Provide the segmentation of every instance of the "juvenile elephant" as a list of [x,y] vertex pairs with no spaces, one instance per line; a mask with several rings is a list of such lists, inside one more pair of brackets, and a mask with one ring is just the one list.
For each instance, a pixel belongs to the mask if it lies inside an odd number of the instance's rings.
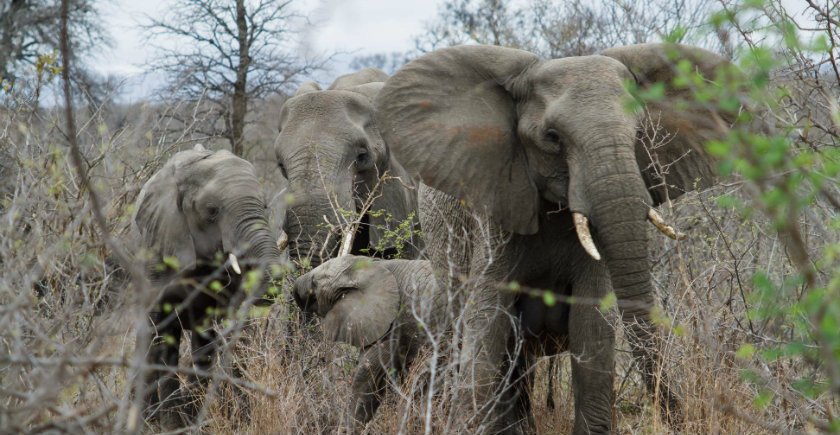
[[[494,46],[461,46],[437,50],[412,61],[389,78],[377,97],[376,112],[382,135],[404,167],[426,185],[420,188],[420,216],[429,257],[439,281],[470,289],[471,301],[466,304],[458,376],[473,399],[452,404],[464,418],[462,431],[489,433],[522,431],[523,416],[494,409],[490,399],[503,377],[501,367],[513,329],[506,318],[515,305],[516,294],[500,284],[514,281],[523,287],[553,290],[557,294],[576,298],[567,308],[575,403],[574,433],[609,433],[612,429],[614,331],[600,311],[598,302],[613,291],[648,390],[660,392],[660,402],[676,416],[678,403],[666,376],[658,377],[658,354],[651,314],[654,299],[648,259],[647,219],[658,220],[651,208],[688,190],[712,184],[715,165],[702,146],[707,139],[722,137],[737,117],[710,105],[678,104],[691,90],[673,85],[676,62],[685,62],[709,81],[727,61],[706,50],[682,45],[644,44],[608,49],[597,55],[544,60],[529,52]],[[664,97],[641,114],[628,113],[625,103],[632,99],[624,84],[635,82],[639,87],[664,86]],[[642,140],[657,124],[670,140],[654,148]],[[549,305],[527,314],[549,322],[557,318]],[[670,165],[663,181],[654,162]]]
[[[328,89],[322,90],[313,81],[302,85],[296,94],[284,103],[280,115],[280,132],[275,143],[276,158],[283,176],[288,179],[292,202],[287,210],[284,228],[287,235],[290,258],[296,262],[308,257],[313,267],[337,255],[342,235],[337,229],[348,220],[361,219],[361,223],[353,241],[351,252],[377,256],[392,256],[398,252],[406,259],[416,256],[420,242],[416,236],[417,218],[415,214],[417,199],[413,181],[398,162],[393,158],[375,123],[372,102],[388,75],[379,70],[367,68],[358,72],[339,77]],[[409,224],[399,231],[400,238],[393,231],[410,218]]]
[[[134,221],[143,241],[139,257],[143,259],[153,286],[160,293],[150,312],[155,334],[146,359],[148,363],[178,367],[178,353],[183,330],[192,330],[192,362],[197,368],[207,370],[212,364],[217,345],[217,334],[208,327],[214,313],[229,314],[235,312],[248,297],[260,298],[270,285],[271,267],[282,264],[275,238],[270,229],[266,205],[254,168],[250,163],[226,151],[212,152],[198,145],[194,149],[177,153],[145,183],[137,199]],[[161,416],[167,426],[183,424],[179,410],[174,409],[184,397],[177,393],[179,381],[172,372],[149,372],[146,382],[146,415]]]
[[[389,373],[404,373],[431,336],[438,340],[445,339],[453,319],[457,317],[462,306],[445,292],[439,290],[430,262],[422,260],[374,260],[367,257],[348,255],[329,260],[296,280],[294,294],[296,301],[303,309],[316,314],[322,319],[322,328],[327,339],[350,344],[364,349],[352,382],[352,398],[342,423],[347,432],[357,433],[372,419],[384,395]],[[523,341],[528,354],[523,360],[534,361],[536,357],[551,355],[564,350],[568,340],[568,311],[558,307],[556,319],[546,322],[528,314],[541,307],[543,299],[521,296],[517,298],[512,314],[520,332],[518,339]],[[525,412],[529,411],[527,396],[514,403]]]

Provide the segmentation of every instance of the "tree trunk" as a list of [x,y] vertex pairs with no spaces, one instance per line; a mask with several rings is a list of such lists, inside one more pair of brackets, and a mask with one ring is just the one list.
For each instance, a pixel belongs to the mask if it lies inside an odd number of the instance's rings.
[[250,41],[248,37],[248,25],[246,15],[246,8],[243,0],[236,0],[236,15],[237,33],[239,52],[239,62],[236,73],[232,103],[230,139],[233,153],[238,156],[244,157],[244,140],[243,136],[245,120],[245,116],[247,111],[247,95],[246,91],[247,79],[247,75],[250,62],[249,52],[250,46]]

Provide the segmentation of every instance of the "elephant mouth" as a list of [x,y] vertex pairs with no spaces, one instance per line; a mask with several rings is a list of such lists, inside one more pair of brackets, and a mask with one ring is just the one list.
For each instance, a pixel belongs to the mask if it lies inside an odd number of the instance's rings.
[[[347,224],[339,226],[335,226],[329,234],[321,233],[319,237],[307,236],[298,236],[300,240],[295,237],[290,238],[286,232],[282,231],[276,243],[279,250],[288,249],[293,261],[301,266],[303,260],[308,260],[308,264],[312,269],[328,259],[350,254],[354,255],[393,258],[397,256],[398,250],[392,247],[388,247],[380,250],[375,246],[371,246],[372,233],[371,226],[371,216],[364,212],[355,224]],[[323,219],[326,220],[326,214]]]
[[[574,226],[579,242],[589,256],[597,261],[601,260],[601,255],[594,242],[594,239],[590,231],[588,218],[582,213],[578,212],[572,212]],[[653,225],[656,229],[666,236],[674,240],[684,240],[688,236],[672,225],[667,223],[663,217],[654,209],[650,208],[647,214],[647,221]]]

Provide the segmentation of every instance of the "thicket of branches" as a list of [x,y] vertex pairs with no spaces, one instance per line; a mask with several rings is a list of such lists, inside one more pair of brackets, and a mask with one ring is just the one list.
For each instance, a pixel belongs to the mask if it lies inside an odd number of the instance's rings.
[[[22,108],[27,106],[37,108],[45,93],[54,97],[60,93],[57,87],[48,88],[60,71],[58,63],[60,2],[36,0],[11,0],[0,3],[0,103],[6,106]],[[99,4],[93,0],[73,0],[68,6],[68,26],[76,38],[71,41],[76,58],[70,75],[75,97],[93,107],[100,106],[114,95],[118,80],[114,77],[105,77],[95,71],[90,62],[95,54],[103,52],[111,46],[111,35],[103,26],[103,15]],[[54,104],[58,98],[48,98],[48,104]]]
[[[151,69],[164,73],[168,80],[165,96],[191,102],[208,122],[198,127],[199,131],[210,137],[222,137],[228,140],[235,155],[244,155],[244,131],[250,104],[269,95],[290,91],[292,85],[323,67],[327,59],[302,57],[293,49],[298,46],[296,30],[306,18],[296,12],[294,0],[237,0],[233,2],[210,0],[174,0],[164,17],[152,19],[145,27],[157,53]],[[176,117],[179,122],[186,123],[184,119]]]

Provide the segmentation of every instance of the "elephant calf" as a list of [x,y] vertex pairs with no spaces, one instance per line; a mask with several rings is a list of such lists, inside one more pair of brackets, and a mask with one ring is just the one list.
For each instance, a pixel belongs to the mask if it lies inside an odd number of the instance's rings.
[[[296,301],[305,312],[317,314],[322,320],[321,324],[326,339],[348,343],[361,348],[363,352],[353,379],[351,403],[342,423],[350,433],[355,433],[372,418],[383,397],[389,371],[403,374],[430,337],[444,337],[453,314],[457,315],[460,304],[438,289],[430,262],[419,260],[377,260],[366,257],[347,255],[329,260],[296,280],[294,294]],[[524,351],[517,358],[517,365],[510,375],[515,378],[523,374],[525,357],[553,354],[565,349],[567,333],[568,306],[563,304],[545,308],[542,300],[523,296],[518,298],[515,315],[524,332]],[[520,400],[514,400],[517,416],[531,425],[527,393],[519,388]],[[537,313],[550,313],[545,318]]]

